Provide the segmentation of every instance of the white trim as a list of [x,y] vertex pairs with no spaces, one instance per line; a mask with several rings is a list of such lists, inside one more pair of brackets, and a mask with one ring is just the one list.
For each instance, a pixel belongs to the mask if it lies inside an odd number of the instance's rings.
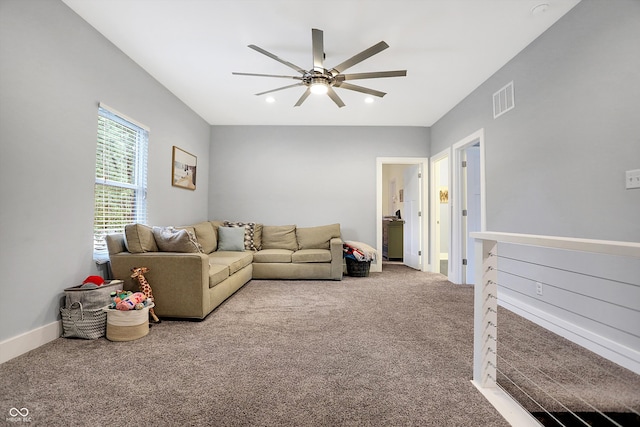
[[56,321],[0,342],[0,364],[5,362],[43,345],[60,337],[62,333],[62,326],[61,321]]
[[526,245],[539,246],[576,251],[588,252],[631,257],[640,258],[640,243],[632,242],[602,240],[578,238],[536,235],[499,232],[482,232],[470,233],[473,238],[484,240],[493,240],[505,243],[512,243]]
[[480,171],[481,211],[481,231],[486,231],[486,208],[485,163],[485,151],[484,128],[482,128],[477,131],[464,138],[452,146],[452,183],[449,190],[449,200],[451,204],[452,220],[451,222],[452,234],[450,245],[449,274],[449,280],[453,283],[462,284],[462,273],[461,236],[462,220],[460,207],[461,205],[461,185],[460,181],[461,167],[461,152],[466,148],[478,142],[480,143]]
[[471,382],[495,408],[511,426],[524,427],[539,427],[542,425],[527,411],[516,401],[508,394],[503,391],[500,387],[484,388],[480,386],[477,382],[472,380]]
[[[439,193],[436,187],[435,164],[444,159],[448,159],[448,187],[451,188],[452,169],[451,166],[451,148],[449,147],[430,158],[430,190],[431,194],[430,201],[430,257],[431,271],[438,273],[440,272],[440,267],[439,262],[436,262],[437,258],[436,249],[437,244],[436,239],[437,237],[435,231],[437,226],[435,222],[436,220],[436,210],[439,205]],[[449,227],[449,243],[451,246],[451,227]],[[451,204],[449,204],[449,222],[451,219]],[[449,253],[446,253],[448,259]],[[442,253],[439,258],[442,259]]]
[[532,306],[508,295],[501,295],[498,290],[498,304],[503,307],[585,348],[607,359],[640,375],[640,352],[624,346],[567,321]]
[[370,268],[371,272],[382,272],[382,220],[383,216],[382,209],[382,189],[383,185],[382,178],[382,164],[389,164],[422,165],[422,188],[421,201],[422,223],[421,254],[421,271],[430,271],[429,257],[426,252],[429,247],[429,221],[427,213],[429,190],[429,185],[426,185],[425,180],[428,175],[429,165],[429,158],[415,157],[376,157],[376,247],[378,254],[378,258],[377,262],[372,262]]
[[114,114],[127,121],[145,130],[150,133],[150,128],[147,126],[135,120],[113,108],[101,102],[100,101],[99,106],[99,107],[109,111]]

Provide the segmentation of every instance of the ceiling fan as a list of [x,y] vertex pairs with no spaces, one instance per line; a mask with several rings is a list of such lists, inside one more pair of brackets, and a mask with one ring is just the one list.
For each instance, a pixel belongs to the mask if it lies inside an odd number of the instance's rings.
[[325,56],[323,38],[323,31],[318,29],[312,29],[312,41],[313,69],[306,70],[279,57],[255,45],[249,45],[248,47],[273,59],[297,71],[301,76],[294,76],[233,72],[234,75],[270,77],[299,80],[298,83],[255,94],[258,96],[298,86],[306,86],[306,90],[295,104],[296,107],[301,105],[311,93],[326,94],[333,100],[338,107],[344,107],[345,105],[333,88],[340,88],[359,92],[379,97],[383,97],[386,93],[345,82],[349,80],[367,79],[387,77],[399,77],[406,76],[407,70],[372,72],[349,74],[342,74],[345,70],[386,49],[390,45],[382,41],[339,64],[329,69],[324,67]]

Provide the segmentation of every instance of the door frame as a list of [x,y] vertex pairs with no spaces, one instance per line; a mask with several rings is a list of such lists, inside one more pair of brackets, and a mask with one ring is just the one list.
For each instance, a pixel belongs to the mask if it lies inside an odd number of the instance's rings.
[[378,254],[378,259],[376,263],[372,262],[370,268],[371,272],[382,272],[382,219],[383,215],[382,210],[383,164],[416,165],[421,165],[422,173],[422,178],[420,186],[421,202],[420,210],[422,213],[421,219],[422,235],[420,239],[421,263],[421,271],[430,271],[430,266],[428,253],[429,239],[428,241],[429,231],[428,198],[429,187],[426,183],[426,180],[429,175],[429,158],[415,157],[376,157],[376,247]]
[[452,167],[453,171],[451,191],[450,190],[449,199],[451,203],[452,219],[451,225],[452,231],[452,236],[450,244],[449,273],[450,272],[449,280],[453,283],[462,284],[463,280],[462,267],[462,238],[467,236],[462,236],[462,211],[460,207],[462,204],[462,181],[461,183],[462,172],[461,161],[462,153],[466,148],[480,142],[480,162],[481,220],[481,231],[486,231],[486,199],[485,176],[485,151],[484,128],[482,128],[459,141],[452,146]]
[[[447,148],[430,158],[430,189],[431,193],[430,204],[430,258],[431,272],[440,273],[439,256],[439,236],[438,227],[436,223],[436,209],[440,207],[439,190],[436,186],[438,180],[435,174],[435,164],[445,159],[448,159],[448,181],[449,193],[451,193],[452,183],[451,152],[451,148]],[[452,227],[449,227],[449,258],[451,258],[451,244],[452,238],[451,233]],[[449,220],[451,224],[451,203],[449,203],[448,212]],[[448,272],[450,272],[450,263],[448,263]]]

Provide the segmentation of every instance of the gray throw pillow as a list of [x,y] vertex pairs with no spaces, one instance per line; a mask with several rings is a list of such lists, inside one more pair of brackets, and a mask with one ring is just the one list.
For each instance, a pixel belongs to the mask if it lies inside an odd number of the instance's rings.
[[245,231],[245,227],[218,227],[218,251],[244,251],[245,249],[244,241]]
[[167,252],[174,252],[189,253],[202,252],[202,249],[200,245],[197,241],[196,236],[191,232],[185,229],[177,229],[174,227],[153,227],[153,235],[160,251]]

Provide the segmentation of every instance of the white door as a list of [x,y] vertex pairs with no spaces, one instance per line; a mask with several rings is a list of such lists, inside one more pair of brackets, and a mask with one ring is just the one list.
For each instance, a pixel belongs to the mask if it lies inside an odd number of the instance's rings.
[[420,165],[410,165],[405,168],[404,173],[403,210],[404,227],[403,238],[403,260],[404,264],[412,268],[422,270],[422,257],[420,252],[422,231],[421,222],[421,199],[420,195],[421,183],[421,169]]
[[466,259],[466,265],[463,264],[463,283],[474,284],[475,280],[474,276],[475,262],[474,239],[469,237],[469,233],[479,231],[481,231],[481,190],[480,183],[481,179],[480,168],[480,149],[478,143],[465,149],[462,154],[463,161],[467,166],[462,168],[463,172],[463,177],[462,181],[464,188],[462,196],[462,203],[463,215],[462,219],[463,259]]

